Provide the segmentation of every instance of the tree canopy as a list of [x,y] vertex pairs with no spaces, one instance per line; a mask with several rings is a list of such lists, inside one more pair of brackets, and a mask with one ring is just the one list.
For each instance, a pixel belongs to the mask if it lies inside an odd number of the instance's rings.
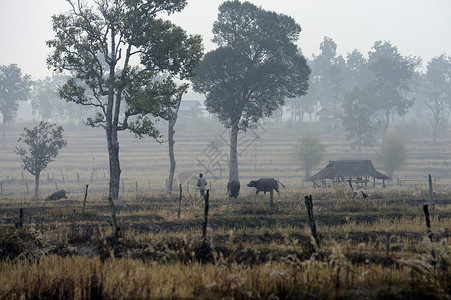
[[110,196],[113,200],[118,198],[120,176],[118,131],[129,130],[141,137],[146,135],[157,138],[161,135],[154,125],[158,118],[168,119],[167,108],[175,105],[178,95],[186,89],[186,85],[179,86],[175,81],[175,77],[182,80],[189,77],[202,55],[201,37],[197,35],[191,36],[179,27],[158,17],[163,13],[169,14],[181,11],[186,5],[186,0],[132,0],[115,0],[95,1],[95,7],[90,7],[81,0],[67,0],[71,7],[68,13],[52,16],[55,37],[46,43],[54,50],[47,60],[48,65],[56,71],[68,71],[73,75],[59,91],[59,96],[65,100],[95,107],[99,113],[85,120],[89,126],[104,128],[106,132],[110,166]]
[[305,179],[310,178],[311,174],[311,170],[316,166],[322,161],[326,154],[326,146],[321,143],[320,139],[309,132],[307,132],[300,138],[299,142],[296,146],[296,153],[298,157],[302,163],[304,167],[305,173]]
[[375,77],[373,84],[375,88],[375,99],[377,104],[377,109],[382,111],[386,119],[383,134],[384,141],[389,125],[390,115],[393,109],[401,116],[407,113],[409,108],[414,104],[414,98],[408,95],[410,90],[408,83],[421,61],[416,58],[409,57],[405,57],[400,54],[395,46],[388,42],[377,41],[369,53],[368,65]]
[[41,171],[45,169],[58,155],[59,150],[66,146],[67,142],[63,137],[63,127],[52,124],[42,121],[38,125],[31,129],[25,128],[18,141],[26,144],[29,149],[20,148],[16,148],[15,152],[21,157],[23,164],[23,168],[31,174],[35,176],[35,196],[38,197],[39,179]]
[[72,102],[61,101],[57,92],[59,87],[63,85],[67,79],[66,76],[54,75],[54,76],[35,81],[33,85],[31,100],[31,106],[34,114],[37,114],[41,119],[49,121],[50,120],[57,122],[58,121],[62,121],[66,118],[74,119],[78,117],[77,113],[79,110],[75,108],[75,104]]
[[360,90],[358,87],[354,87],[353,89],[345,93],[343,107],[344,111],[342,117],[344,129],[348,132],[347,139],[353,141],[352,146],[357,147],[360,157],[362,152],[362,147],[372,147],[375,143],[375,137],[377,126],[374,120],[374,109],[376,105],[372,96],[375,93],[368,87]]
[[310,70],[305,59],[299,52],[295,44],[301,31],[301,27],[289,16],[265,10],[248,2],[232,1],[226,1],[219,8],[218,18],[213,25],[214,41],[219,47],[206,54],[196,71],[196,75],[193,80],[194,90],[206,95],[205,105],[208,111],[217,115],[221,123],[226,127],[232,129],[230,148],[230,172],[229,181],[234,180],[238,181],[238,164],[236,154],[236,141],[239,128],[245,130],[264,116],[270,116],[272,112],[285,103],[285,98],[291,98],[303,95],[307,92]]
[[7,66],[3,65],[0,66],[0,111],[2,115],[3,123],[2,145],[5,146],[5,133],[6,123],[13,120],[19,108],[19,101],[24,101],[28,100],[32,83],[29,75],[22,75],[21,69],[15,64],[11,64]]

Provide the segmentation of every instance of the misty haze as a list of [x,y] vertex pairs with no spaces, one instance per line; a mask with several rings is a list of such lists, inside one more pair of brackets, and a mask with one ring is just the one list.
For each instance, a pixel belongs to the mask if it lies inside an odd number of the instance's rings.
[[[0,265],[2,270],[0,298],[104,299],[218,298],[372,298],[450,298],[451,252],[449,241],[451,222],[451,45],[447,39],[450,22],[444,11],[451,7],[445,0],[430,4],[414,1],[407,8],[397,2],[366,3],[355,1],[312,3],[301,1],[168,1],[117,1],[45,0],[41,6],[31,1],[0,4],[3,48],[0,52]],[[25,23],[13,25],[14,13]]]

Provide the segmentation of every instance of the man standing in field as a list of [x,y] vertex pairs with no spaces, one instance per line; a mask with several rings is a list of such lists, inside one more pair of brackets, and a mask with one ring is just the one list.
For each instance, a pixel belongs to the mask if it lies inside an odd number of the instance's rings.
[[207,186],[207,182],[205,178],[204,178],[202,173],[200,173],[199,176],[199,178],[197,182],[197,187],[199,187],[201,197],[205,195],[205,191]]

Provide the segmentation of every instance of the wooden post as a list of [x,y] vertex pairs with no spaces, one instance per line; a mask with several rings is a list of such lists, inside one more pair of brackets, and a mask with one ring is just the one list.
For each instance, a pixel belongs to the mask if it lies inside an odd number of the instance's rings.
[[316,227],[313,214],[313,207],[312,196],[310,195],[304,197],[309,219],[309,226],[311,230],[312,235],[318,248],[319,248],[319,240],[317,234]]
[[56,180],[54,183],[55,183],[56,191],[58,191],[58,188]]
[[27,191],[27,195],[29,196],[29,189],[28,184],[29,183],[25,182]]
[[61,171],[62,181],[65,182],[65,179],[62,168]]
[[[426,204],[423,205],[423,210],[425,215],[426,225],[427,227],[428,237],[431,243],[432,242],[433,242],[432,230],[431,229],[431,224],[429,216],[428,205]],[[432,248],[431,253],[432,256],[435,260],[435,252]]]
[[431,241],[432,241],[432,239],[431,224],[429,216],[428,205],[426,204],[423,205],[423,209],[425,216],[426,223],[428,234],[428,235]]
[[124,194],[125,190],[124,181],[122,179],[122,191]]
[[80,177],[78,171],[77,174],[77,184],[80,184]]
[[135,184],[136,188],[135,186],[136,193],[138,193],[138,181],[136,181]]
[[431,209],[434,209],[434,200],[433,191],[432,178],[430,173],[429,176],[429,207],[430,205]]
[[207,189],[206,193],[204,196],[205,203],[204,212],[204,219],[202,229],[202,234],[204,242],[206,241],[207,237],[206,235],[207,231],[208,218],[209,204],[209,189]]
[[179,198],[178,213],[178,218],[180,218],[181,210],[182,193],[182,184],[179,184],[179,191],[180,193]]
[[18,228],[22,228],[23,226],[23,208],[20,208],[19,213],[19,219]]
[[75,229],[76,221],[76,212],[74,209],[72,212],[72,224]]
[[85,193],[83,204],[82,213],[82,217],[86,216],[85,215],[85,210],[86,202],[88,194],[88,186],[90,185],[86,184]]
[[0,196],[4,195],[3,194],[3,184],[4,183],[0,182]]
[[111,215],[111,219],[109,220],[108,221],[111,226],[112,226],[114,234],[117,234],[120,230],[119,226],[117,225],[116,216],[116,212],[114,204],[111,197],[108,198],[109,204],[112,210]]

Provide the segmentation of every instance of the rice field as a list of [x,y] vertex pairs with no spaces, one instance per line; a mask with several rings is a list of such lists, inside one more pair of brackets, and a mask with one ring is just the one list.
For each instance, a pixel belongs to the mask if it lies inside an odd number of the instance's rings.
[[[121,133],[119,141],[122,168],[120,198],[115,202],[116,216],[120,232],[113,231],[111,224],[111,209],[107,202],[108,166],[104,131],[71,125],[64,126],[68,146],[41,176],[40,198],[32,197],[34,178],[21,170],[19,158],[13,151],[19,134],[26,124],[19,124],[7,131],[7,148],[0,148],[0,180],[2,187],[0,202],[0,299],[305,299],[375,299],[386,298],[449,299],[451,295],[451,250],[449,242],[451,225],[451,183],[449,179],[451,156],[448,136],[444,135],[433,148],[423,130],[417,130],[409,136],[409,155],[407,164],[394,175],[403,181],[400,187],[395,180],[386,188],[367,189],[370,198],[354,197],[348,187],[342,184],[326,189],[315,189],[303,180],[303,170],[294,153],[295,145],[302,129],[314,132],[327,146],[327,157],[313,172],[319,171],[332,159],[355,159],[358,155],[349,146],[344,133],[330,124],[312,124],[297,125],[269,123],[248,133],[248,137],[241,140],[242,151],[239,158],[241,192],[238,200],[228,199],[225,187],[229,171],[212,164],[211,158],[226,153],[228,132],[212,121],[180,120],[176,128],[176,144],[177,174],[184,187],[178,217],[179,197],[178,187],[171,196],[164,193],[169,164],[166,145],[147,139],[138,140],[131,133]],[[264,195],[254,196],[255,190],[245,186],[248,180],[264,177],[278,177],[285,186],[272,208]],[[204,217],[204,203],[190,182],[185,182],[188,175],[205,172],[211,193],[206,240],[202,236]],[[423,206],[428,200],[427,174],[433,175],[435,208],[430,210],[431,234],[427,230]],[[313,209],[319,245],[314,242],[304,201],[305,195],[313,195]],[[58,188],[68,190],[68,199],[45,201],[45,197]],[[365,150],[364,157],[372,160],[376,168],[382,172],[376,148]],[[199,166],[199,161],[210,166],[210,174]],[[83,204],[87,183],[89,187],[85,210]],[[20,208],[24,212],[21,225]]]

